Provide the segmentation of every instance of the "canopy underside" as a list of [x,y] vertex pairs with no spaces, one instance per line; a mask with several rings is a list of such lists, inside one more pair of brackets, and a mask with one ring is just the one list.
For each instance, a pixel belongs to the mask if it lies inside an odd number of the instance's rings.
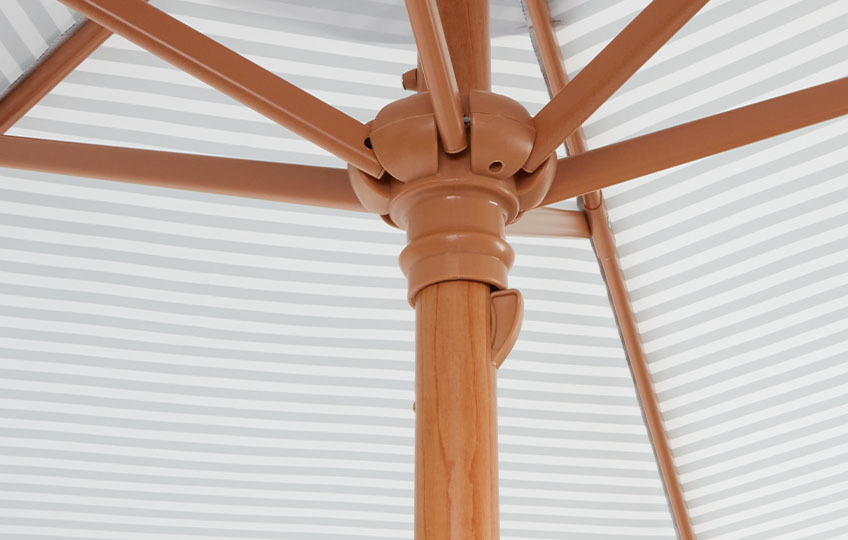
[[[0,389],[0,525],[14,538],[412,538],[414,321],[396,259],[405,236],[369,215],[0,168]],[[622,264],[697,538],[839,538],[848,534],[848,313],[848,195],[848,120],[843,118],[604,190]],[[527,310],[520,340],[499,374],[501,513],[503,540],[676,537],[596,258],[585,239],[511,238],[517,254],[510,285],[523,290]],[[583,126],[592,148],[848,75],[848,3],[842,0],[713,1]],[[314,165],[343,166],[340,160],[123,40],[113,36],[10,130],[11,135]],[[414,45],[402,1],[286,0],[152,0],[155,5],[363,122],[403,95],[399,75],[417,64]],[[7,88],[74,25],[75,17],[55,0],[0,0],[0,89]],[[519,100],[533,114],[549,100],[518,1],[493,1],[493,90]],[[557,0],[550,3],[567,68],[572,77],[642,9],[648,0]]]

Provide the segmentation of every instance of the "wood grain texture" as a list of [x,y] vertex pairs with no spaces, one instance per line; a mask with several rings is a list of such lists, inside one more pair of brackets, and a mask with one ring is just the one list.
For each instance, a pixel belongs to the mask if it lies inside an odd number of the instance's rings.
[[460,93],[465,94],[474,89],[491,90],[491,51],[489,21],[489,0],[437,0],[438,9]]
[[491,362],[490,288],[487,284],[467,281],[449,281],[432,285],[421,291],[416,298],[416,441],[415,540],[497,540],[499,535],[496,385],[496,371]]

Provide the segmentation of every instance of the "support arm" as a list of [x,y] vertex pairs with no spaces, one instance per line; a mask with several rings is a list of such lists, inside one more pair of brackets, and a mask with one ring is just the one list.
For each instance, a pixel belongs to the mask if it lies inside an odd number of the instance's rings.
[[460,152],[467,147],[468,139],[464,123],[458,85],[439,14],[435,0],[405,0],[419,55],[419,59],[430,95],[436,122],[445,151],[449,153]]
[[559,160],[554,182],[542,204],[546,205],[709,156],[848,114],[848,77],[691,122]]
[[[679,475],[677,471],[652,379],[647,364],[647,360],[626,285],[602,193],[598,190],[583,194],[583,206],[591,238],[607,288],[611,304],[639,398],[640,404],[676,529],[681,540],[693,540],[695,536]],[[557,94],[568,82],[568,77],[560,54],[560,50],[551,20],[547,0],[524,0],[534,35],[539,57],[551,92]],[[578,128],[565,141],[569,156],[575,156],[588,151],[582,129]]]
[[534,117],[537,131],[534,147],[523,169],[533,171],[564,142],[566,138],[579,127],[605,102],[689,20],[706,4],[707,0],[654,0],[617,36],[561,91]]
[[358,211],[365,211],[350,186],[346,169],[338,169],[146,150],[5,136],[0,136],[0,166],[60,174],[88,177],[164,187]]
[[519,220],[506,227],[506,235],[511,236],[542,237],[575,238],[590,238],[591,235],[586,218],[583,212],[543,207],[533,209],[523,214]]
[[382,168],[365,141],[369,133],[367,126],[309,94],[147,3],[135,0],[59,0],[69,7],[78,11],[94,21],[280,124],[373,176],[381,176]]

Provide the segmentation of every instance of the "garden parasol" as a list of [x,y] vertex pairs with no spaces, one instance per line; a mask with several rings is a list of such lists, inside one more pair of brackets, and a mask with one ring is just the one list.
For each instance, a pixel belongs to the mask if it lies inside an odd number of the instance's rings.
[[[243,195],[251,194],[256,195],[258,192],[267,193],[270,189],[283,190],[272,195],[285,200],[293,200],[297,202],[322,202],[332,195],[341,199],[331,200],[330,206],[357,204],[357,201],[367,205],[373,205],[372,208],[379,210],[383,208],[381,205],[386,203],[381,190],[386,185],[386,180],[371,181],[369,177],[352,170],[354,186],[357,188],[359,199],[350,198],[351,192],[347,184],[347,177],[332,171],[325,170],[291,168],[279,165],[239,162],[198,158],[199,157],[167,156],[167,167],[157,167],[157,161],[152,159],[152,154],[123,150],[112,151],[113,153],[106,157],[105,150],[100,148],[63,144],[57,145],[52,143],[25,141],[10,138],[3,140],[4,164],[20,167],[47,169],[53,172],[73,173],[74,174],[86,174],[114,179],[139,180],[159,183],[160,185],[176,186],[175,182],[183,182],[182,187],[194,187],[199,189],[198,182],[209,182],[211,184],[206,188],[212,190],[222,190],[222,182],[227,182],[239,172],[250,171],[249,181],[239,181],[235,187],[227,183],[223,189]],[[778,133],[789,128],[796,128],[811,122],[818,122],[830,116],[840,114],[844,110],[844,101],[839,98],[844,95],[844,83],[838,82],[825,87],[819,87],[813,92],[794,94],[790,99],[793,101],[768,102],[772,108],[762,108],[747,109],[741,115],[753,112],[752,116],[744,116],[742,124],[746,129],[729,129],[729,126],[736,126],[736,124],[721,124],[722,116],[708,124],[696,124],[683,129],[667,132],[658,136],[647,136],[624,144],[597,151],[580,157],[574,156],[558,163],[557,176],[552,180],[554,187],[545,202],[553,202],[554,199],[562,197],[563,199],[586,192],[596,187],[606,187],[611,182],[631,176],[644,175],[658,169],[702,157],[704,154],[699,153],[703,148],[713,152],[751,141],[759,137]],[[631,224],[637,223],[642,229],[652,231],[654,235],[652,238],[661,251],[653,253],[647,252],[644,248],[645,242],[640,243],[635,241],[629,244],[629,251],[624,262],[631,261],[634,266],[630,271],[636,283],[645,283],[644,288],[634,289],[631,293],[640,293],[637,302],[647,303],[654,311],[658,311],[654,306],[650,306],[651,302],[659,305],[670,300],[680,301],[681,295],[673,296],[656,286],[656,283],[662,283],[665,278],[670,283],[680,283],[681,274],[673,275],[674,270],[690,270],[699,250],[709,251],[704,248],[713,246],[709,242],[715,235],[707,235],[710,223],[707,227],[699,224],[696,218],[700,216],[687,217],[680,216],[679,220],[684,226],[694,227],[697,232],[676,238],[662,238],[661,233],[674,231],[676,227],[668,227],[669,222],[657,223],[656,216],[649,216],[651,207],[641,211],[637,202],[644,193],[652,190],[645,188],[625,190],[618,196],[621,201],[630,201],[630,208],[622,209]],[[434,75],[428,75],[428,81],[432,81],[430,95],[444,97],[441,101],[435,101],[437,104],[441,104],[436,110],[439,111],[441,105],[446,106],[442,113],[433,116],[426,109],[429,103],[427,99],[421,99],[425,94],[420,94],[418,98],[410,99],[407,103],[410,103],[417,115],[413,117],[424,121],[424,124],[418,126],[425,131],[423,133],[427,138],[434,135],[433,125],[439,125],[439,134],[445,147],[453,145],[453,150],[463,147],[463,136],[467,130],[470,134],[465,137],[475,139],[475,129],[478,129],[476,138],[488,141],[484,148],[487,151],[497,145],[511,141],[501,141],[498,137],[492,138],[485,129],[493,129],[493,133],[501,133],[498,126],[503,125],[504,122],[515,126],[514,132],[523,131],[525,137],[528,132],[526,118],[523,118],[518,110],[511,108],[509,101],[487,100],[488,96],[485,93],[474,96],[466,105],[460,101],[460,107],[463,113],[461,118],[457,113],[455,106],[451,115],[451,102],[456,106],[456,93],[453,89],[448,70],[444,61],[445,55],[431,54],[432,59],[422,52],[421,68],[426,72]],[[593,65],[596,66],[595,72],[592,71],[592,63],[577,74],[571,95],[584,96],[579,92],[582,87],[587,96],[594,98],[605,93],[603,87],[616,79],[603,69],[612,69],[613,76],[637,69],[653,52],[652,48],[661,45],[660,42],[672,36],[674,30],[698,10],[696,5],[701,3],[670,3],[670,2],[654,2],[629,26],[621,39],[626,41],[615,41],[606,49],[607,55],[599,57],[608,61]],[[330,145],[333,150],[342,154],[345,159],[357,164],[360,168],[376,179],[380,171],[374,169],[373,159],[370,158],[367,150],[373,149],[379,155],[381,151],[387,156],[378,162],[388,167],[388,162],[385,164],[381,162],[390,160],[390,153],[383,150],[386,144],[392,144],[399,140],[398,134],[386,131],[403,123],[397,119],[406,120],[407,118],[403,113],[397,117],[383,117],[384,122],[380,126],[374,125],[374,133],[377,132],[377,126],[383,129],[383,138],[381,143],[375,135],[374,140],[367,141],[365,139],[370,137],[361,137],[363,143],[360,147],[350,142],[352,139],[347,137],[349,135],[354,138],[365,134],[370,136],[373,133],[360,127],[357,123],[342,119],[331,111],[324,111],[330,116],[327,125],[335,126],[331,130],[316,130],[308,126],[305,128],[301,125],[299,129],[307,129],[309,135],[319,141],[320,143]],[[723,341],[727,336],[718,331],[723,328],[737,328],[725,323],[716,327],[716,323],[712,322],[713,326],[706,321],[709,315],[717,312],[709,312],[706,303],[699,305],[704,309],[703,313],[692,307],[690,311],[685,311],[685,303],[678,304],[678,311],[672,312],[669,318],[683,317],[682,322],[674,321],[677,325],[673,333],[671,329],[674,326],[669,322],[667,328],[672,338],[662,334],[662,329],[651,334],[659,343],[670,343],[669,347],[658,347],[657,361],[665,360],[668,367],[672,370],[666,373],[665,378],[668,378],[671,391],[666,395],[675,396],[673,385],[682,381],[692,386],[695,380],[694,376],[692,382],[678,376],[676,380],[674,376],[685,365],[687,358],[679,356],[681,348],[690,343],[693,346],[705,347],[701,342],[709,337],[721,336]],[[581,121],[587,119],[593,108],[579,109],[586,101],[582,99],[566,99],[570,94],[558,94],[560,106],[546,109],[548,113],[538,113],[535,124],[535,148],[542,148],[543,151],[536,151],[535,157],[532,151],[526,163],[518,163],[518,166],[538,171],[538,155],[552,152],[561,140],[554,140],[569,133],[557,134],[557,130],[570,130],[572,127],[561,127],[572,120],[571,115],[581,118]],[[675,65],[677,70],[685,71],[680,63],[689,61],[697,65],[697,60],[702,60],[709,53],[709,45],[714,45],[712,40],[702,34],[705,32],[704,27],[709,27],[710,17],[719,21],[722,17],[729,18],[735,11],[742,11],[741,21],[747,20],[746,16],[756,20],[759,14],[746,12],[733,5],[733,2],[717,3],[710,10],[702,12],[705,26],[693,28],[693,34],[684,36],[688,41],[696,43],[699,48],[697,52],[699,55],[681,55],[679,50],[673,50],[670,58],[663,58],[664,63],[661,68],[649,66],[654,74],[662,74],[663,70],[670,70]],[[274,109],[275,104],[267,102],[288,94],[280,93],[286,90],[272,79],[266,79],[271,91],[264,95],[244,91],[243,88],[236,88],[239,98],[249,101],[277,119],[284,122],[301,122],[296,118],[293,121],[287,114],[293,112],[295,116],[301,114],[306,116],[310,101],[307,100],[307,107],[298,107],[291,111]],[[592,223],[592,234],[602,260],[607,263],[604,269],[608,280],[611,284],[611,292],[615,303],[616,296],[614,286],[617,282],[620,289],[618,295],[622,292],[620,283],[611,278],[616,270],[608,265],[614,264],[614,257],[610,256],[609,252],[604,256],[601,249],[611,245],[609,232],[600,228],[605,222],[599,199],[587,205],[589,218]],[[430,20],[430,25],[424,24],[423,30],[412,25],[416,29],[416,36],[423,50],[439,53],[438,26],[432,22],[439,19],[432,17],[434,7],[429,4],[415,4],[412,7],[420,10],[419,13],[418,22]],[[583,216],[566,211],[535,215],[532,210],[526,213],[517,223],[531,232],[548,232],[532,226],[536,216],[562,220],[568,224],[568,229],[558,229],[560,235],[572,234],[578,236],[588,234],[579,226],[572,223],[579,223],[579,218]],[[827,44],[822,46],[822,52],[835,51],[829,56],[837,58],[834,63],[809,67],[810,70],[818,70],[813,73],[827,73],[828,71],[833,75],[831,79],[838,79],[843,73],[839,71],[838,53],[844,49],[844,34],[821,32],[818,37]],[[815,6],[810,15],[798,18],[803,20],[799,27],[787,32],[801,34],[801,30],[807,30],[809,33],[815,33],[810,28],[818,29],[819,22],[827,19],[829,12],[834,21],[839,21],[839,3],[824,3]],[[126,10],[124,20],[132,22],[136,10],[151,17],[157,16],[156,13],[140,3],[100,2],[82,2],[88,5],[102,4],[98,9]],[[702,190],[700,193],[697,190],[697,181],[695,180],[688,184],[689,187],[677,188],[679,191],[662,193],[660,201],[666,203],[665,207],[682,209],[682,205],[675,206],[675,196],[688,195],[688,200],[697,200],[700,197],[705,198]],[[815,192],[827,199],[837,201],[837,205],[817,205],[810,201],[806,206],[792,209],[796,212],[802,212],[811,207],[823,209],[815,214],[822,219],[833,218],[833,222],[838,223],[838,199],[829,192]],[[496,288],[504,288],[504,267],[509,265],[501,260],[500,263],[493,263],[492,267],[487,269],[487,276],[474,276],[474,283],[482,282],[495,286]],[[462,34],[449,29],[452,24],[461,25],[461,14],[446,15],[444,7],[441,14],[445,17],[446,35],[449,43],[459,38],[455,36],[480,40],[478,43],[484,43],[487,39],[485,35],[476,36],[473,33],[463,32]],[[775,317],[774,321],[768,319],[767,314],[755,313],[766,321],[760,323],[753,322],[758,320],[753,316],[744,320],[750,326],[746,327],[741,322],[739,330],[728,330],[725,333],[737,340],[740,332],[747,329],[759,332],[764,324],[775,324],[776,330],[783,328],[779,326],[784,319]],[[232,32],[233,28],[226,25],[230,22],[227,17],[233,17],[238,25],[238,13],[233,13],[233,10],[228,11],[220,3],[211,3],[209,8],[212,13],[212,7],[219,10],[217,11],[219,26],[216,30],[225,36],[227,32]],[[614,118],[623,118],[629,122],[620,121],[616,129],[620,130],[633,129],[635,125],[638,131],[639,115],[645,116],[645,110],[635,109],[634,117],[629,118],[623,116],[627,107],[622,107],[621,102],[617,103]],[[690,250],[696,254],[678,263],[678,268],[673,267],[671,269],[661,267],[660,262],[668,250]],[[498,161],[502,169],[490,171],[496,174],[502,170],[513,172],[515,155],[509,154],[509,160],[498,155],[490,159],[488,154],[484,153],[481,167],[497,166]],[[774,21],[788,21],[797,15],[801,8],[795,8],[794,12],[791,5],[785,9],[769,15],[770,18],[762,16],[764,26]],[[45,118],[45,115],[49,116],[50,112],[65,107],[72,110],[73,106],[62,105],[62,98],[66,98],[64,102],[70,103],[68,92],[58,95],[52,105],[46,103],[40,118]],[[538,188],[540,182],[544,180],[543,175],[533,177],[529,172],[521,178],[522,183],[527,188],[524,193],[526,199],[535,192],[531,188]],[[818,318],[839,313],[827,308],[822,313],[810,313],[808,304],[803,303],[804,299],[798,300],[800,304],[797,304],[805,309],[801,311],[805,315],[800,320],[809,321],[809,320],[820,320]],[[629,100],[641,103],[651,103],[649,97],[642,97],[640,102],[640,96],[646,95],[645,86],[650,79],[638,80],[642,86],[637,86],[633,94],[624,100],[625,103]],[[592,13],[586,18],[591,21],[593,17],[604,21],[614,21],[606,26],[615,26],[614,22],[626,17],[622,10],[618,17],[612,17],[614,13]],[[659,36],[660,38],[655,44],[649,39],[646,48],[641,55],[636,47],[631,47],[628,39],[636,39],[641,44],[641,37],[649,36],[650,37]],[[121,64],[115,61],[117,55],[112,51],[112,55],[99,60],[100,64],[95,65],[89,71],[102,76],[103,73],[98,73],[106,65]],[[674,480],[666,475],[666,487],[671,497],[673,509],[677,503],[678,511],[676,513],[678,527],[681,527],[681,518],[679,509],[680,498],[675,499],[674,488],[668,484]],[[634,373],[638,382],[641,375],[643,381],[640,391],[645,392],[645,369],[639,367],[633,351],[628,351],[634,367]],[[478,80],[475,83],[463,82],[463,77],[469,73],[469,69],[458,71],[459,87],[463,92],[467,85],[478,84],[485,86],[480,80],[485,78],[485,73],[477,73]],[[657,419],[656,411],[651,413],[651,403],[646,403],[645,396],[651,397],[651,392],[641,394],[647,417],[651,426],[651,418]],[[483,294],[484,288],[471,285],[468,286],[479,291],[480,294],[477,294],[478,304],[488,306],[489,293]],[[441,288],[447,290],[458,285],[454,282],[463,275],[441,275],[437,277],[441,280],[450,278],[451,284]],[[21,130],[46,130],[38,126],[38,122],[32,122],[39,119],[37,113],[28,126],[22,122]],[[754,363],[733,362],[723,359],[726,366],[732,366],[735,370],[742,370],[744,364],[754,369]],[[650,184],[656,188],[664,183],[673,184],[674,177],[651,181]],[[734,180],[740,180],[726,175],[722,178],[724,187],[729,192]],[[173,110],[170,114],[177,118],[181,113],[183,119],[189,118],[192,111]],[[657,439],[655,432],[654,444],[659,457],[666,451],[662,450],[662,439]],[[226,85],[233,82],[232,73],[225,73],[226,76],[218,78],[218,82]],[[174,3],[174,8],[178,12],[181,10],[188,11],[192,3]],[[264,82],[263,76],[258,71],[251,71],[247,68],[251,79]],[[462,65],[462,54],[451,54],[450,58],[455,66]],[[839,123],[827,125],[832,129],[835,124],[837,137],[828,140],[832,145],[838,145]],[[540,28],[536,28],[535,33],[541,54],[546,50],[541,45]],[[619,323],[626,338],[628,331],[622,317],[625,317],[619,312]],[[728,97],[725,101],[735,106],[739,104],[731,101],[734,89],[724,91]],[[402,177],[405,172],[396,168],[405,164],[392,164],[393,173]],[[666,149],[673,148],[668,154],[649,151],[657,146]],[[836,162],[826,174],[839,174],[839,162]],[[681,76],[683,82],[678,83],[682,87],[686,86],[683,84],[694,76],[689,72]],[[545,70],[553,88],[555,89],[551,66]],[[713,283],[723,285],[724,282],[719,280],[715,272],[705,279],[714,279]],[[310,187],[321,187],[309,193],[304,193],[303,186],[308,182]],[[167,19],[148,19],[161,24],[154,26],[156,28],[163,28]],[[455,419],[458,424],[469,425],[468,419],[460,416]],[[507,251],[503,244],[492,240],[492,247]],[[769,39],[778,39],[774,34],[780,34],[781,25],[777,25],[777,30],[770,30],[772,36]],[[75,105],[83,105],[85,96],[76,95]],[[439,231],[424,230],[423,238],[431,237]],[[491,475],[480,479],[491,489]],[[418,413],[419,416],[428,414],[426,406],[422,412],[422,403],[419,403]],[[669,102],[676,103],[669,95],[658,92],[662,99],[668,100]],[[616,44],[624,44],[622,49],[626,54],[616,54]],[[504,150],[512,153],[525,151],[514,146]],[[746,67],[742,61],[732,66],[740,71]],[[461,432],[460,435],[473,434],[478,432],[472,428]],[[446,272],[444,267],[450,263],[441,261],[438,272]],[[789,368],[791,363],[782,364],[785,373],[794,373]],[[825,266],[825,268],[838,273],[839,265]],[[566,10],[565,13],[581,13],[578,5],[571,10]],[[568,113],[569,118],[564,119],[556,116],[564,110]],[[156,145],[156,140],[148,139],[143,145],[149,146]],[[136,115],[143,114],[143,105],[137,104]],[[758,222],[759,227],[764,228],[771,224],[766,218],[765,222]],[[448,320],[447,330],[456,329],[457,325]],[[23,83],[16,87],[21,94],[27,90]],[[722,222],[717,227],[730,227],[733,222]],[[478,347],[489,341],[488,338],[477,340]],[[420,77],[407,76],[407,82],[420,80]],[[456,445],[459,450],[470,448],[465,443]],[[617,88],[617,83],[606,89],[610,94]],[[201,53],[208,53],[210,50],[206,44],[200,50]],[[694,361],[699,359],[696,357],[688,365],[701,367],[700,364]],[[84,11],[87,9],[96,9],[76,4],[77,8]],[[810,55],[810,47],[805,43],[804,54]],[[451,408],[451,414],[462,411],[461,407]],[[714,268],[722,268],[718,262],[709,261]],[[528,11],[532,16],[534,9],[533,4],[528,4]],[[744,238],[736,246],[745,250]],[[691,323],[691,334],[686,334],[689,329],[685,328],[685,323]],[[406,129],[407,126],[399,126],[403,128],[399,135],[412,131]],[[178,36],[178,32],[168,32],[166,37]],[[699,395],[708,401],[711,396],[708,393]],[[315,38],[315,48],[321,45],[320,38]],[[464,388],[466,385],[460,380],[457,380],[458,387]],[[780,81],[773,81],[771,85],[780,88]],[[213,77],[222,71],[226,71],[227,65],[213,74]],[[768,213],[768,208],[758,207],[758,211]],[[739,197],[739,200],[750,203],[750,198]],[[485,29],[485,25],[475,25],[476,30]],[[96,114],[108,114],[108,111],[103,111],[90,115],[96,118]],[[494,236],[491,231],[481,231],[489,236],[487,238]],[[203,152],[203,145],[198,145],[196,152]],[[261,12],[260,7],[266,3],[258,3],[255,9]],[[99,16],[93,12],[86,13],[96,19]],[[420,211],[432,216],[429,208]],[[772,243],[785,244],[789,242],[772,240]],[[827,23],[836,28],[836,22],[828,20]],[[675,214],[669,210],[663,213],[674,217]],[[779,184],[790,191],[790,184]],[[172,97],[172,103],[177,103],[178,95]],[[731,105],[712,105],[729,109]],[[498,317],[498,319],[510,321],[511,317]],[[654,100],[662,105],[665,105],[659,97]],[[7,100],[15,96],[14,91],[7,96]],[[592,143],[594,136],[590,131],[589,142]],[[434,41],[428,41],[428,36],[435,35]],[[701,217],[702,220],[712,219],[714,216]],[[259,144],[259,137],[253,137],[252,140]],[[627,169],[626,165],[634,165],[634,170]],[[794,222],[787,225],[790,229],[798,229],[793,227]],[[656,320],[653,323],[641,322],[656,327]],[[457,503],[460,507],[467,507],[461,501]],[[118,94],[115,87],[110,87],[113,90],[112,94]],[[777,304],[782,308],[791,303]],[[471,161],[474,164],[473,143]],[[167,178],[162,178],[163,172],[168,172]],[[836,324],[845,318],[835,318]],[[127,47],[119,45],[118,52]],[[812,303],[812,292],[810,297],[805,300]],[[826,59],[829,58],[827,54],[822,54],[821,57]],[[417,150],[421,145],[410,145]],[[685,534],[685,525],[682,527],[681,534]],[[125,32],[126,28],[113,28]],[[829,324],[834,324],[834,321],[825,319]],[[615,208],[613,208],[613,220],[615,221]],[[483,315],[481,321],[487,320],[487,316]],[[662,82],[663,77],[656,77],[658,81]],[[827,187],[815,186],[826,191]],[[419,309],[426,309],[416,302]],[[656,32],[665,28],[668,32]],[[822,368],[828,365],[822,360]],[[668,460],[666,460],[664,467],[668,468]],[[115,116],[124,117],[124,112]],[[492,438],[483,438],[485,441],[491,441]],[[572,111],[569,107],[576,107],[576,111]],[[754,135],[746,131],[749,127]],[[150,112],[155,108],[151,107],[146,110]],[[645,259],[639,260],[638,255],[641,255]],[[96,139],[96,136],[89,135],[89,138]],[[703,330],[708,327],[712,333]],[[670,435],[673,444],[674,433]],[[794,62],[798,61],[798,57],[793,57]],[[617,159],[617,156],[624,156],[626,158]],[[59,64],[67,66],[67,61]],[[148,125],[152,125],[155,120],[151,120]],[[714,305],[709,306],[710,309],[716,309]],[[196,66],[191,69],[204,69]],[[338,137],[339,132],[346,136]],[[425,283],[428,277],[421,278]],[[704,290],[704,284],[701,284],[701,291]],[[618,64],[619,58],[625,60]],[[340,185],[345,189],[338,191]],[[809,246],[811,250],[818,245]],[[778,283],[788,287],[785,282]],[[99,21],[108,25],[106,20]],[[88,83],[92,87],[98,86],[94,84]],[[666,120],[668,123],[680,123]],[[163,133],[161,136],[167,136],[169,133]],[[302,197],[298,199],[291,199],[291,197]],[[827,212],[836,212],[835,216]],[[645,222],[639,222],[641,216]],[[793,278],[800,278],[798,275],[793,275]],[[707,417],[714,421],[716,417]],[[682,434],[685,440],[685,428]],[[575,35],[580,35],[579,28]],[[685,49],[685,44],[678,47]],[[262,183],[262,178],[269,179]],[[480,222],[476,220],[473,223],[476,225]],[[442,59],[440,68],[438,60]],[[723,211],[728,212],[727,208],[722,208]],[[676,102],[681,101],[678,95]],[[79,81],[75,83],[79,89]],[[673,106],[667,108],[674,111]],[[417,114],[421,110],[424,110],[422,114]],[[678,114],[678,118],[686,114]],[[735,203],[737,207],[743,203]],[[714,382],[713,386],[721,386]],[[639,33],[642,28],[644,35]],[[692,24],[697,23],[697,17]],[[313,197],[311,200],[303,197]],[[763,285],[764,290],[770,290]],[[509,309],[504,312],[509,315]],[[690,506],[693,504],[692,500],[689,501]],[[42,67],[49,64],[44,62]],[[445,75],[440,79],[439,74]],[[672,413],[666,412],[667,417]],[[692,175],[698,171],[691,171]],[[436,250],[440,254],[443,250]],[[738,275],[731,276],[738,279]],[[455,339],[451,343],[458,343]],[[697,442],[699,437],[693,438]],[[175,47],[169,46],[172,51]],[[716,343],[721,343],[721,340],[717,340]],[[647,352],[649,357],[652,351]],[[672,358],[671,362],[665,359]],[[603,526],[595,523],[594,526]],[[618,83],[624,82],[623,78]],[[751,135],[754,139],[747,138]],[[488,405],[491,408],[493,405],[491,403]],[[598,68],[601,76],[598,76]],[[89,130],[89,134],[95,133]],[[822,148],[830,148],[824,145]],[[761,249],[767,249],[761,245]],[[464,268],[460,272],[466,272]],[[797,296],[791,298],[797,300]],[[744,310],[738,312],[744,314]],[[748,343],[743,340],[740,343]],[[789,349],[787,345],[783,349]],[[483,355],[483,351],[477,351]],[[763,366],[757,366],[761,370]],[[663,459],[659,459],[662,465]],[[568,45],[565,46],[567,53]],[[385,32],[391,34],[390,30]],[[700,243],[694,241],[696,238]],[[428,275],[429,271],[423,273]],[[731,39],[738,39],[736,36]],[[179,102],[188,105],[186,102]],[[66,117],[66,127],[68,118]],[[386,133],[391,135],[386,137]],[[476,206],[472,210],[476,211]],[[643,212],[646,214],[639,216]],[[636,238],[635,234],[631,238]],[[758,379],[763,384],[762,379]],[[749,70],[753,69],[750,65]],[[541,384],[537,387],[542,388]],[[91,104],[91,98],[88,103]],[[338,127],[338,133],[335,130]],[[534,180],[531,182],[525,180]],[[98,32],[102,36],[102,32]]]

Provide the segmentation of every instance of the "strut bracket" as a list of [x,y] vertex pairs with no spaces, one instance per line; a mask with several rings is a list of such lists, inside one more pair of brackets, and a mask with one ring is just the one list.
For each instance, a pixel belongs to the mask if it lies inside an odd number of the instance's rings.
[[507,289],[493,292],[491,296],[492,308],[491,312],[492,328],[492,363],[497,369],[501,366],[511,351],[518,338],[523,319],[523,297],[517,289]]

